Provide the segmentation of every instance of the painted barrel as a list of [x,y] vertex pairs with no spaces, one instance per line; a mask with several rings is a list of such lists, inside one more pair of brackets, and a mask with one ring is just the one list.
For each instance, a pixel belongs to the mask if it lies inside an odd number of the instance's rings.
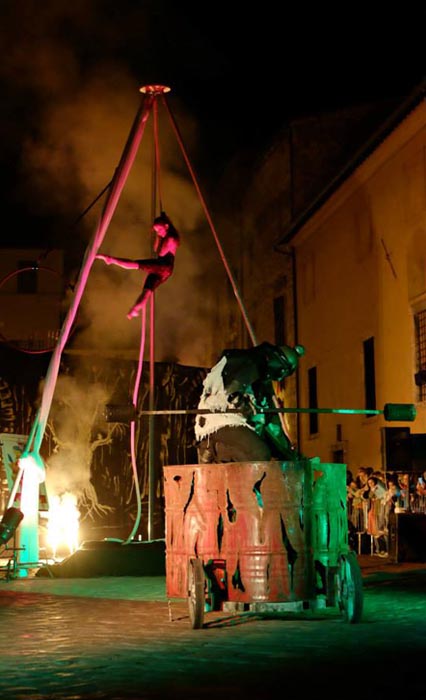
[[217,559],[225,561],[227,599],[234,602],[282,602],[308,599],[312,597],[313,585],[311,543],[311,510],[312,504],[310,459],[291,462],[244,462],[223,464],[164,466],[166,518],[166,586],[168,598],[186,597],[188,560],[192,557],[200,557],[206,565],[210,560]]
[[346,483],[346,465],[337,463],[322,463],[318,458],[310,459],[310,472],[307,478],[311,481],[312,503],[311,511],[312,519],[312,534],[310,538],[314,560],[325,567],[336,566],[341,553],[346,552],[348,548],[347,498]]

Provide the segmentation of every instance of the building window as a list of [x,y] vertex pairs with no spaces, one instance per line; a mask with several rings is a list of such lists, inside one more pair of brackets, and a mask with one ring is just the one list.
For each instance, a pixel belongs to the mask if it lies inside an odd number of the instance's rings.
[[[26,271],[17,275],[17,294],[33,294],[37,293],[38,286],[37,269],[37,261],[31,260],[22,260],[18,262],[18,269]],[[25,269],[30,268],[32,269]]]
[[337,449],[332,451],[332,460],[333,464],[344,464],[345,462],[345,451],[342,449]]
[[418,386],[418,401],[426,401],[426,376],[422,373],[426,373],[426,309],[414,314],[415,334],[416,362],[417,375],[416,382]]
[[285,299],[283,295],[274,298],[273,302],[274,322],[274,330],[275,344],[279,346],[286,345],[285,313]]
[[[371,410],[376,410],[375,370],[374,347],[374,337],[371,337],[363,342],[364,364],[364,384],[365,408]],[[367,418],[375,414],[366,414]]]
[[[308,370],[308,399],[309,409],[318,409],[317,390],[317,367],[313,367]],[[312,435],[319,433],[318,418],[318,413],[309,413],[309,434]]]

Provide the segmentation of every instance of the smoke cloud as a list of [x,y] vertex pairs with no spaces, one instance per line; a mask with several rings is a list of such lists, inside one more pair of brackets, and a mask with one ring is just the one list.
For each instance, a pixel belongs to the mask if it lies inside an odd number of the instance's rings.
[[[27,224],[14,232],[13,242],[36,248],[46,246],[64,249],[68,291],[64,307],[66,313],[85,253],[98,222],[106,196],[101,194],[113,178],[141,100],[140,86],[163,80],[164,66],[161,43],[152,33],[152,22],[159,3],[98,0],[73,0],[73,4],[59,0],[5,0],[2,4],[0,82],[3,94],[3,172],[10,174],[2,194],[20,213],[25,212]],[[227,279],[167,111],[158,101],[159,166],[156,185],[157,202],[172,220],[182,237],[172,277],[155,292],[155,359],[202,367],[210,366],[221,348],[211,348],[214,297],[212,290]],[[110,399],[102,385],[90,384],[90,388],[77,376],[58,376],[48,427],[53,447],[47,466],[47,490],[52,499],[72,493],[90,507],[102,507],[90,481],[90,469],[97,442],[93,435],[94,415]],[[76,327],[69,341],[74,349],[100,354],[123,351],[137,358],[141,339],[140,319],[127,320],[126,314],[141,290],[146,273],[127,271],[95,261],[78,312]],[[152,218],[160,212],[153,210],[153,113],[151,113],[137,156],[100,251],[121,257],[140,258],[152,256]],[[166,102],[172,109],[191,164],[199,153],[199,125],[171,86]]]
[[[18,120],[10,113],[9,138],[17,139],[13,149],[19,153],[17,166],[20,172],[14,194],[34,217],[51,217],[55,223],[51,238],[66,254],[70,282],[76,279],[89,241],[95,229],[106,196],[94,201],[111,180],[121,156],[142,96],[138,89],[145,81],[137,79],[136,74],[156,75],[151,32],[153,19],[151,4],[143,3],[125,3],[127,14],[114,17],[101,13],[113,13],[114,3],[85,0],[69,3],[46,0],[41,4],[36,0],[6,1],[1,31],[4,49],[0,78],[15,109],[20,105],[23,113]],[[158,171],[157,208],[153,213],[153,113],[150,118],[135,162],[104,240],[102,251],[121,257],[138,258],[152,256],[151,222],[161,204],[182,236],[173,276],[156,292],[155,313],[155,352],[157,361],[173,360],[188,365],[209,367],[220,348],[211,349],[211,321],[207,299],[216,284],[217,275],[225,282],[226,276],[220,269],[220,258],[207,225],[200,202],[166,111],[158,101],[160,167]],[[125,318],[144,282],[144,273],[114,269],[97,260],[92,268],[78,317],[78,329],[72,341],[76,348],[133,349],[137,355],[140,339],[140,321]],[[190,160],[196,157],[198,146],[198,125],[173,90],[166,98],[173,111]],[[138,69],[123,57],[125,40],[147,46],[146,53],[140,48]],[[86,213],[75,227],[70,224]],[[164,68],[164,58],[158,66]]]
[[72,492],[84,498],[90,492],[90,470],[93,453],[99,443],[100,436],[94,435],[93,431],[108,399],[107,389],[101,383],[92,383],[88,392],[87,383],[82,383],[78,377],[63,375],[58,378],[56,387],[55,398],[49,422],[49,427],[53,443],[53,450],[48,462],[46,484],[49,495],[62,495],[66,492]]

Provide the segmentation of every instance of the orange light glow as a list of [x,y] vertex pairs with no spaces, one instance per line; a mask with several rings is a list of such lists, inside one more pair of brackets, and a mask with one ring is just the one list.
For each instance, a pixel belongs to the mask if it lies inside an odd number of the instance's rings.
[[53,559],[57,558],[59,552],[66,550],[66,554],[71,554],[75,552],[79,545],[79,522],[80,514],[77,507],[77,498],[69,492],[66,492],[60,496],[53,496],[49,497],[49,506],[46,541],[52,552]]

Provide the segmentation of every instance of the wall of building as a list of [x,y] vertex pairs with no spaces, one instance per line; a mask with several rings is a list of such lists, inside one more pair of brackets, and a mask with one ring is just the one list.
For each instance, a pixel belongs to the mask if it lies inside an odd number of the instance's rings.
[[[62,320],[62,308],[64,291],[63,272],[63,252],[55,249],[44,256],[45,251],[38,249],[9,248],[3,249],[0,258],[0,333],[6,341],[25,345],[34,349],[48,345],[53,347],[56,343]],[[34,275],[34,291],[25,290],[24,275],[29,273],[20,271],[26,261],[38,261],[38,268]]]
[[376,405],[379,410],[387,403],[417,403],[417,417],[414,423],[386,423],[382,415],[367,417],[363,415],[319,415],[319,433],[310,436],[308,416],[303,416],[301,422],[301,444],[303,453],[329,461],[340,437],[340,447],[345,448],[345,460],[353,471],[360,465],[384,467],[383,427],[409,426],[413,433],[426,432],[425,404],[418,402],[418,390],[415,384],[416,361],[413,313],[420,308],[426,308],[426,187],[425,164],[426,142],[426,107],[424,102],[409,114],[299,231],[293,241],[296,258],[299,339],[308,349],[300,375],[301,405],[308,403],[308,368],[318,367],[318,405],[324,407],[365,409],[363,342],[374,336],[375,353]]
[[[296,300],[293,273],[294,262],[291,246],[278,248],[276,244],[290,224],[320,193],[325,186],[339,171],[348,159],[348,153],[354,153],[379,125],[390,110],[390,104],[369,104],[355,108],[295,119],[285,128],[262,158],[258,158],[248,177],[246,172],[241,174],[245,189],[241,199],[238,214],[234,216],[233,229],[239,231],[238,247],[231,248],[231,259],[239,273],[240,284],[247,313],[258,341],[284,342],[290,345],[306,342],[298,331],[295,313]],[[287,404],[293,406],[298,405],[298,390],[295,376],[286,381],[285,391]],[[297,419],[295,415],[288,416],[293,438],[297,436]],[[240,345],[245,347],[250,340],[242,334]],[[277,318],[276,312],[281,306],[281,319]],[[303,358],[300,364],[302,368],[306,365],[307,359]],[[362,220],[357,226],[364,226]]]

